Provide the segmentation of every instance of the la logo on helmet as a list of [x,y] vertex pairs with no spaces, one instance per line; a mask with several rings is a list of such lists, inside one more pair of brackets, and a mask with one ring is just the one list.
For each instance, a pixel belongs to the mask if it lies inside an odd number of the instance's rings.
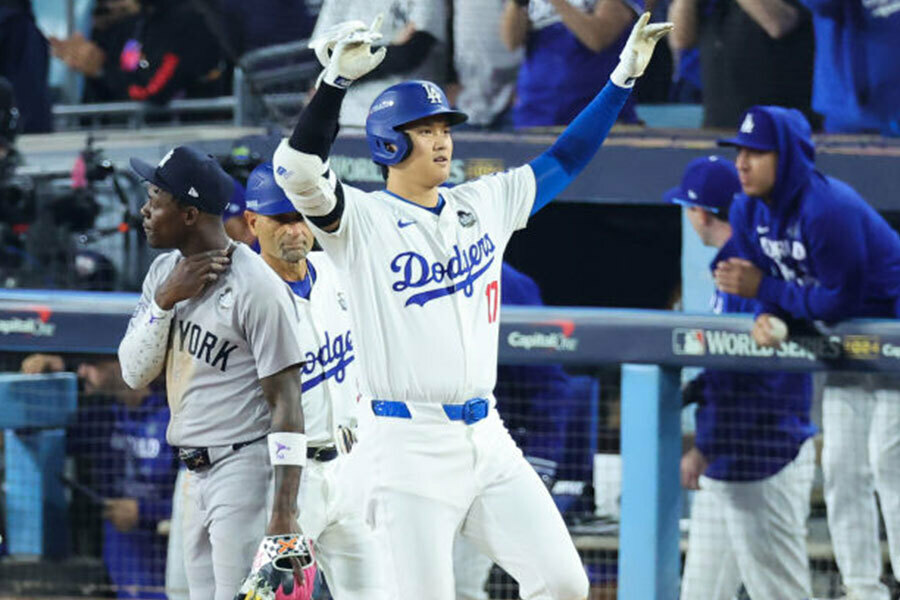
[[754,129],[754,122],[752,114],[748,113],[745,118],[740,128],[741,133],[751,134]]
[[432,84],[428,83],[423,83],[426,95],[426,99],[431,103],[438,104],[442,104],[442,98],[440,92],[437,87]]

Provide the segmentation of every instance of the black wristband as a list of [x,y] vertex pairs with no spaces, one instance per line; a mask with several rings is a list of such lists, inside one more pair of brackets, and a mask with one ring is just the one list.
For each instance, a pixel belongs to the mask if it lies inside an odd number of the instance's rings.
[[512,0],[519,6],[525,8],[527,8],[529,4],[529,0]]
[[302,111],[289,141],[291,147],[301,152],[318,155],[323,161],[327,159],[330,152],[331,145],[338,132],[338,122],[341,106],[346,93],[345,89],[338,88],[322,83],[310,101]]

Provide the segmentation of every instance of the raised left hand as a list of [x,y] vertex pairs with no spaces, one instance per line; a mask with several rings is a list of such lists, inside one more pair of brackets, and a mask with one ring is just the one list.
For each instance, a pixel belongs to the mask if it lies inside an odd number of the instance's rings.
[[610,76],[611,81],[618,86],[629,88],[633,86],[636,79],[644,73],[652,57],[654,49],[658,41],[675,28],[672,22],[649,23],[650,13],[645,11],[637,20],[620,55],[620,61]]
[[756,298],[763,275],[762,271],[751,262],[741,258],[733,257],[726,261],[722,261],[718,263],[714,272],[714,278],[718,289],[722,292],[748,298]]

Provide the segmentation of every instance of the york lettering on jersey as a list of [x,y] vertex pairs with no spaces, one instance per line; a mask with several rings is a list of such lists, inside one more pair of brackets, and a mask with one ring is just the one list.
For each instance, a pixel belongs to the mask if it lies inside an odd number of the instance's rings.
[[461,290],[467,298],[472,296],[475,282],[493,263],[496,247],[489,235],[485,234],[481,239],[461,250],[458,245],[454,245],[452,255],[446,264],[440,261],[429,262],[427,258],[413,251],[403,252],[397,255],[390,263],[391,270],[401,275],[401,279],[393,283],[392,288],[394,292],[403,292],[411,288],[415,289],[426,287],[431,289],[413,294],[406,301],[405,306],[416,304],[421,306],[434,299],[453,294]]
[[177,351],[186,352],[196,359],[203,361],[212,367],[219,368],[222,372],[226,372],[229,355],[239,346],[224,339],[220,340],[214,333],[205,330],[199,325],[190,321],[178,320]]
[[339,334],[333,337],[326,330],[324,343],[318,349],[316,353],[306,352],[302,373],[302,386],[301,391],[305,392],[326,380],[332,378],[340,384],[344,380],[347,366],[354,361],[353,345],[350,329],[343,334]]

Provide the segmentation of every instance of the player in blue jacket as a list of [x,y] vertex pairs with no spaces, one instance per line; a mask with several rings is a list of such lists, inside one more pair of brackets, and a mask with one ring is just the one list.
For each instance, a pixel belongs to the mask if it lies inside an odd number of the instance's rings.
[[521,597],[560,600],[586,600],[589,584],[576,549],[546,489],[517,448],[494,408],[501,259],[511,234],[567,187],[595,155],[629,95],[629,88],[646,68],[656,43],[672,24],[650,24],[647,12],[639,18],[606,85],[546,151],[526,165],[445,189],[452,157],[451,127],[467,117],[451,108],[443,92],[431,81],[407,81],[387,88],[373,102],[366,124],[372,158],[386,173],[386,190],[367,193],[340,182],[326,164],[345,88],[377,67],[386,49],[372,50],[379,25],[316,44],[325,67],[318,90],[304,109],[290,138],[283,139],[273,157],[276,180],[297,210],[308,219],[319,243],[338,265],[348,292],[361,369],[360,439],[375,456],[377,485],[370,486],[369,521],[383,545],[387,576],[397,598],[455,599],[452,559],[453,538],[458,533],[473,541],[518,582]]
[[[746,111],[737,136],[719,142],[739,148],[736,164],[742,187],[731,208],[731,222],[738,256],[719,262],[714,273],[719,290],[761,302],[752,334],[759,345],[773,346],[779,343],[768,326],[769,314],[829,322],[858,317],[897,317],[900,310],[900,237],[848,184],[816,171],[809,125],[799,111],[759,105]],[[894,573],[900,573],[900,394],[896,380],[885,375],[829,374],[823,399],[825,497],[835,557],[850,595],[859,599],[887,600],[889,590],[879,581],[882,565],[875,494],[877,490],[889,540]]]
[[145,390],[143,397],[132,393],[133,399],[122,395],[125,400],[112,406],[113,426],[108,448],[97,466],[113,474],[105,492],[109,497],[104,513],[104,559],[113,582],[118,586],[118,598],[166,598],[163,592],[167,537],[158,529],[160,522],[170,519],[173,489],[177,466],[173,452],[165,437],[169,414],[165,393],[158,389]]
[[[814,428],[810,420],[811,380],[809,373],[741,372],[706,370],[687,386],[684,395],[686,402],[697,402],[695,446],[686,452],[680,464],[683,487],[698,490],[692,508],[689,543],[680,597],[685,600],[734,597],[742,582],[751,598],[807,599],[812,593],[805,539],[810,495],[815,467]],[[704,245],[719,248],[711,267],[735,255],[735,246],[728,218],[729,207],[740,186],[735,166],[717,156],[694,159],[687,167],[681,185],[667,192],[666,200],[685,206],[687,217]],[[712,298],[712,311],[718,314],[756,312],[757,301],[717,291]]]
[[[177,469],[175,456],[165,437],[170,412],[163,391],[154,386],[137,390],[127,388],[121,378],[119,363],[114,357],[92,356],[81,359],[76,369],[85,394],[81,397],[77,420],[67,431],[67,450],[70,455],[83,458],[86,468],[78,488],[72,492],[100,506],[102,511],[103,559],[118,598],[166,599],[163,593],[167,538],[159,525],[170,518],[173,487]],[[66,367],[61,356],[33,353],[22,362],[22,373],[60,372]]]

